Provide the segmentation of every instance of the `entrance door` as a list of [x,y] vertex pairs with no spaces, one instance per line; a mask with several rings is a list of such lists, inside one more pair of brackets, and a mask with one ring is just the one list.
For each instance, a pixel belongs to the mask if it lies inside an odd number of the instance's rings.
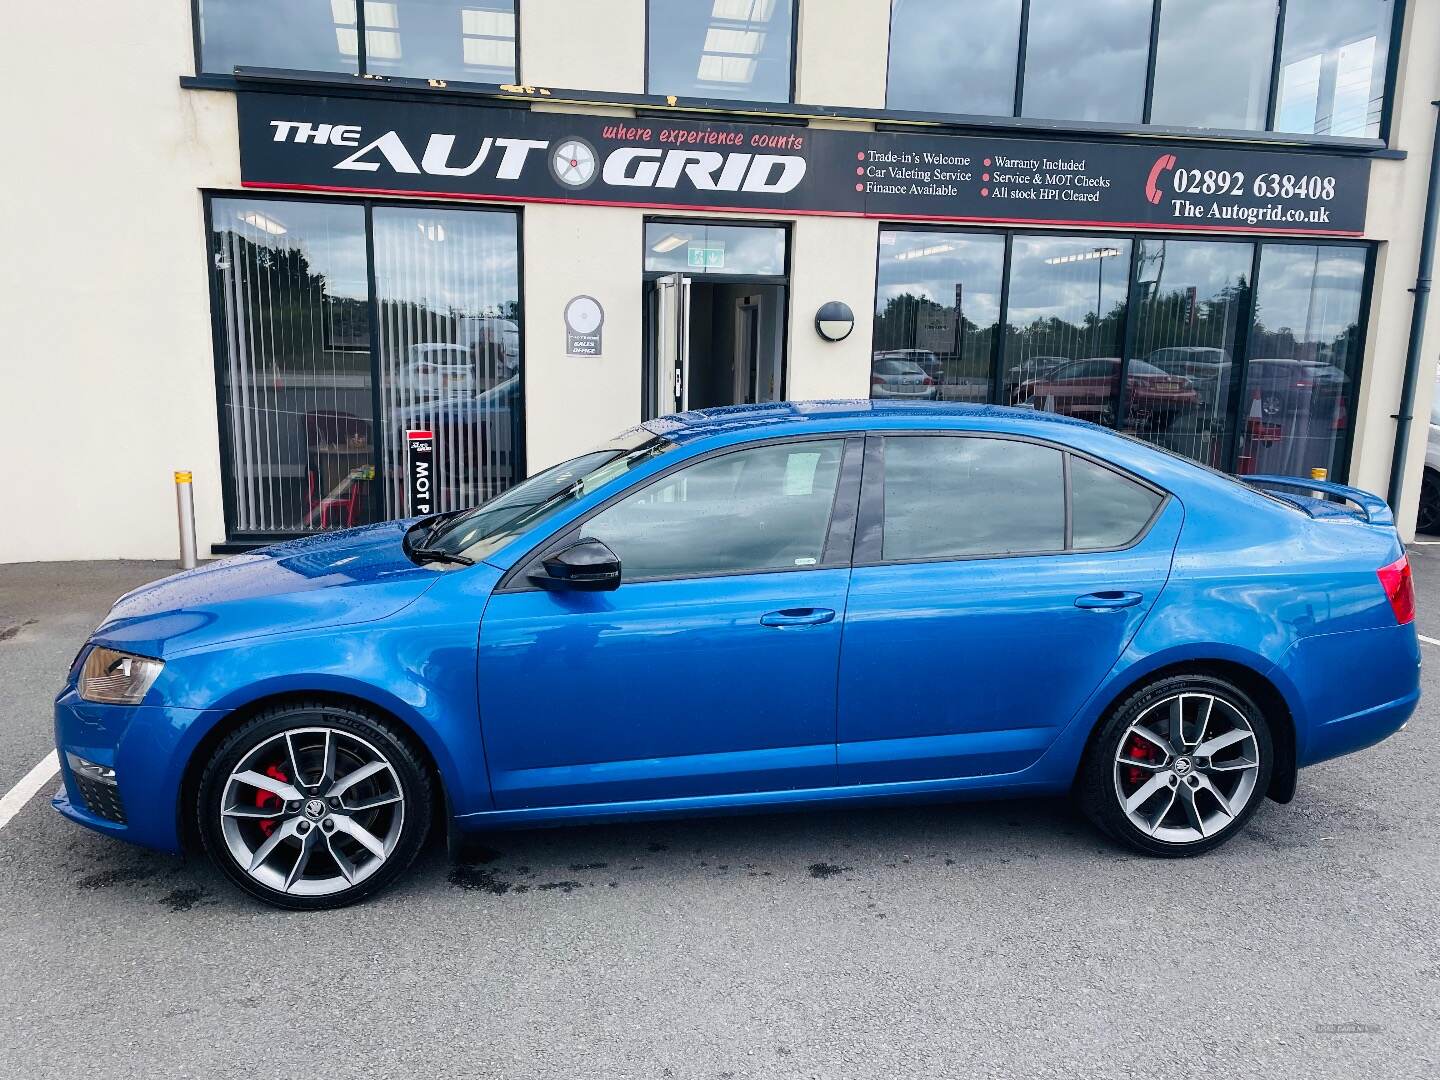
[[787,233],[781,226],[721,226],[699,221],[647,223],[645,260],[646,368],[643,406],[646,419],[676,411],[782,400],[784,392],[784,357],[787,287],[786,269]]

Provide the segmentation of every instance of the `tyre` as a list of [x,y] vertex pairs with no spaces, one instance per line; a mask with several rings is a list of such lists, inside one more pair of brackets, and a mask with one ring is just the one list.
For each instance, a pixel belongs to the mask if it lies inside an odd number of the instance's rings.
[[1417,532],[1432,534],[1440,532],[1440,474],[1427,467],[1423,473],[1416,527]]
[[431,823],[434,789],[432,778],[408,736],[389,722],[360,709],[320,703],[295,703],[269,708],[244,724],[217,746],[200,781],[196,812],[205,849],[222,872],[240,888],[271,905],[303,911],[347,906],[374,894],[401,876],[419,852]]
[[1101,725],[1083,761],[1076,791],[1083,810],[1098,827],[1119,841],[1148,854],[1167,857],[1195,856],[1219,846],[1240,830],[1265,797],[1273,766],[1273,744],[1269,725],[1258,706],[1237,686],[1210,676],[1182,675],[1164,678],[1145,686],[1120,703]]

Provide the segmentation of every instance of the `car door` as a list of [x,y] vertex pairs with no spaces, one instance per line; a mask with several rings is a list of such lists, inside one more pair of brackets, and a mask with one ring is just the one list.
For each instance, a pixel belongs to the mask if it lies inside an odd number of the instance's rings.
[[[493,594],[482,619],[478,678],[488,766],[497,809],[687,798],[828,786],[835,782],[836,685],[863,441],[841,435],[742,445],[685,463],[621,496],[544,547]],[[623,582],[611,592],[550,591],[530,583],[544,556],[582,537],[599,539],[620,558]]]
[[1000,774],[1025,768],[1039,757],[1121,655],[1167,579],[1183,512],[1178,501],[1126,474],[1078,454],[1029,440],[955,433],[872,436],[869,440],[841,663],[838,730],[840,783],[861,784]]

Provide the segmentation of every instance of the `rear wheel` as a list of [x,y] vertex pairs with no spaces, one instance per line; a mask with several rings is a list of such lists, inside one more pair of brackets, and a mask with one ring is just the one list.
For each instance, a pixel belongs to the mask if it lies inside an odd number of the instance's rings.
[[420,849],[431,820],[432,785],[428,772],[404,735],[379,718],[348,707],[307,703],[281,706],[263,712],[229,736],[211,758],[201,782],[197,810],[200,830],[206,849],[219,868],[241,888],[272,905],[296,909],[320,909],[349,905],[382,889],[406,870]]
[[1178,675],[1158,680],[1123,701],[1103,724],[1083,763],[1077,794],[1087,815],[1108,834],[1146,853],[1171,857],[1195,855],[1212,849],[1236,834],[1264,799],[1273,766],[1273,745],[1269,727],[1259,708],[1242,690],[1226,681],[1203,675]]

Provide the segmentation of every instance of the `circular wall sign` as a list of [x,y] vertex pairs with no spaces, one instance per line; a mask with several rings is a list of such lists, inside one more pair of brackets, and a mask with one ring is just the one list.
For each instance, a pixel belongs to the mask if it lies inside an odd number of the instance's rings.
[[567,328],[573,333],[587,335],[594,334],[603,323],[604,317],[603,309],[596,299],[587,295],[577,295],[564,308],[564,317]]
[[826,340],[836,342],[843,340],[852,332],[855,320],[852,309],[842,301],[831,301],[822,305],[817,312],[815,322],[817,333]]
[[571,136],[564,139],[552,150],[549,161],[551,171],[556,180],[565,186],[575,189],[587,187],[595,178],[598,165],[598,156],[593,146],[583,139]]

